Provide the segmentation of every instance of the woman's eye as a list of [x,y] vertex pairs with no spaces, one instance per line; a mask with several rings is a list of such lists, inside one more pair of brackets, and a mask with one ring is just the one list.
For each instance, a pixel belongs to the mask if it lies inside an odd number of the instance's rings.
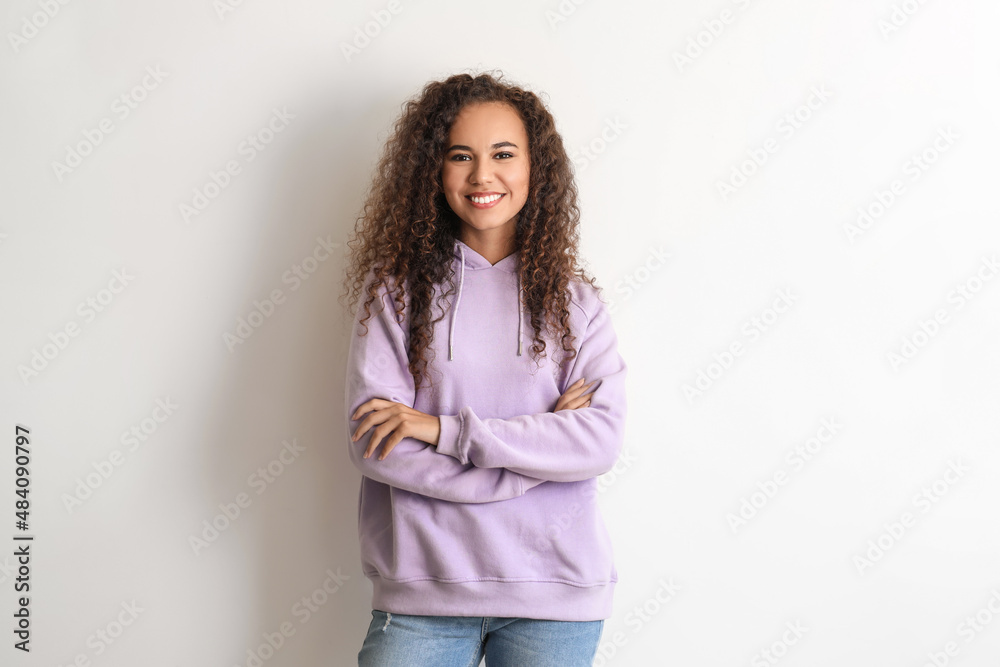
[[[471,160],[471,156],[464,154],[457,154],[448,158],[452,161],[466,161]],[[511,158],[515,157],[512,153],[504,151],[499,153],[494,157],[501,158]]]

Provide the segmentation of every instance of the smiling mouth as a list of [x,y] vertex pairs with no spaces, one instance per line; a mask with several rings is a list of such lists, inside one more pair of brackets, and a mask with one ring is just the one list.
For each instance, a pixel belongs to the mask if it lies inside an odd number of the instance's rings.
[[473,206],[481,209],[490,208],[496,205],[502,198],[506,194],[493,194],[482,196],[468,195],[465,197],[472,202]]

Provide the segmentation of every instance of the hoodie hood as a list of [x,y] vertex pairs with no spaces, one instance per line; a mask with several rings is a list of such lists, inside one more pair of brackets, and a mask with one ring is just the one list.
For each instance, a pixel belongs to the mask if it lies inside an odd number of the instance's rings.
[[517,355],[522,356],[523,309],[518,268],[519,257],[520,251],[516,251],[492,265],[487,259],[462,241],[455,239],[453,256],[459,265],[459,277],[457,293],[452,308],[449,335],[449,360],[453,360],[453,352],[455,324],[463,290],[465,270],[476,271],[485,270],[502,271],[516,275],[519,308],[518,309]]

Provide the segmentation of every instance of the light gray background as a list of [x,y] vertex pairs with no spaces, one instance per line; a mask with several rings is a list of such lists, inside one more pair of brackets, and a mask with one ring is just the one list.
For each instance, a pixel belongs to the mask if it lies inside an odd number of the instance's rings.
[[[598,665],[925,665],[931,654],[961,667],[995,665],[1000,645],[1000,537],[997,532],[1000,333],[1000,230],[997,226],[998,7],[987,0],[944,1],[536,2],[245,2],[221,11],[219,2],[13,1],[2,12],[0,285],[2,414],[0,607],[6,620],[2,664],[131,666],[238,666],[285,622],[293,631],[265,666],[353,665],[370,620],[370,586],[360,569],[356,528],[359,475],[347,458],[342,373],[349,325],[338,302],[346,241],[379,151],[403,101],[428,81],[469,69],[496,68],[545,96],[576,164],[583,208],[582,254],[608,295],[629,375],[629,420],[624,458],[603,481],[601,503],[614,544],[619,575],[614,614],[606,623]],[[32,654],[13,651],[13,425],[32,430]],[[230,348],[223,337],[277,288],[285,299],[244,342]],[[189,540],[243,492],[252,502],[197,554]],[[241,170],[189,221],[180,210],[232,159]],[[281,277],[315,251],[318,237],[337,247],[296,290]],[[240,144],[267,126],[276,108],[293,116],[251,160]],[[293,440],[303,449],[266,485],[251,477]],[[94,642],[134,602],[142,610],[110,645]],[[800,466],[787,457],[821,432],[823,419],[838,425]],[[111,127],[69,173],[57,166],[102,126]],[[865,229],[855,228],[859,207],[878,209],[879,196],[890,205]],[[736,531],[730,523],[744,500],[759,507]],[[97,488],[74,507],[65,503],[89,477]],[[684,395],[701,371],[713,377],[700,396]],[[906,338],[920,346],[903,364],[891,362]],[[750,175],[727,196],[718,187],[741,169]],[[871,541],[885,547],[878,561],[860,566]],[[305,618],[296,605],[312,595],[324,602]],[[137,447],[120,438],[133,427],[148,431]],[[46,350],[50,357],[36,375],[21,375]],[[105,480],[97,472],[117,451],[119,464]],[[89,298],[105,301],[100,313],[77,308]],[[752,338],[755,316],[769,323]],[[934,162],[914,171],[914,155]],[[177,405],[167,417],[158,400]]]

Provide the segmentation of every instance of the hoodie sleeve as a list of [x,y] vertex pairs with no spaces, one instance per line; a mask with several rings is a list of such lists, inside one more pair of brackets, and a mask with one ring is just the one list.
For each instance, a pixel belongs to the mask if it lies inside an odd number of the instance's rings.
[[345,395],[347,423],[347,441],[350,459],[363,475],[377,481],[403,490],[452,502],[481,503],[510,499],[519,496],[546,480],[531,478],[503,468],[480,468],[438,452],[433,445],[410,437],[403,438],[384,460],[377,460],[377,451],[368,460],[362,457],[374,429],[370,429],[355,443],[350,438],[366,415],[356,420],[349,419],[361,404],[373,398],[382,398],[412,407],[415,399],[414,381],[409,371],[403,325],[397,322],[391,297],[384,286],[379,291],[380,304],[372,302],[372,316],[364,325],[359,324],[364,308],[360,305],[353,326],[347,361]]
[[451,456],[461,463],[471,463],[481,469],[502,469],[549,481],[568,482],[585,480],[608,472],[614,465],[623,447],[626,416],[626,364],[618,352],[617,337],[607,308],[594,292],[590,306],[591,315],[585,317],[586,326],[585,335],[576,339],[577,355],[572,361],[560,394],[581,377],[589,381],[600,380],[586,391],[592,394],[590,407],[514,417],[509,419],[481,418],[468,406],[462,408],[457,415],[441,416],[441,431],[437,451]]

